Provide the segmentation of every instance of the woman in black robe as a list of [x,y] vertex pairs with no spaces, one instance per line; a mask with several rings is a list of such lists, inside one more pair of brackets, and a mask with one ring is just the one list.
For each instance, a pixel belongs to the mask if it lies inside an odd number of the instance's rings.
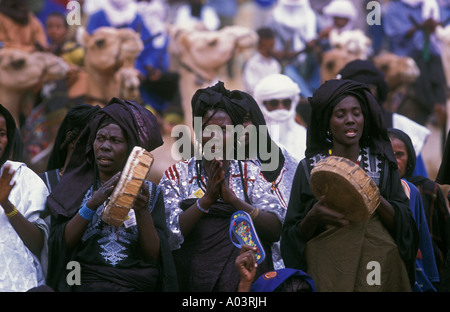
[[267,257],[258,266],[259,274],[273,269],[271,249],[271,245],[279,240],[282,222],[285,212],[275,195],[270,192],[271,186],[263,176],[259,161],[240,159],[235,155],[221,153],[212,159],[207,156],[211,136],[205,134],[207,126],[215,126],[224,131],[223,141],[214,145],[214,152],[227,150],[226,127],[242,124],[249,110],[249,101],[254,101],[248,94],[237,90],[231,91],[226,90],[222,81],[213,86],[197,90],[192,99],[193,117],[201,119],[202,133],[197,133],[196,138],[205,153],[177,163],[167,169],[160,182],[164,192],[168,225],[171,231],[171,243],[181,291],[226,292],[237,291],[239,276],[234,264],[240,250],[232,244],[229,231],[231,215],[239,210],[249,213]]
[[[350,80],[333,80],[326,81],[309,99],[312,109],[311,123],[308,131],[306,157],[300,163],[295,174],[281,240],[281,253],[286,267],[304,270],[312,276],[319,291],[369,291],[373,290],[390,291],[397,290],[401,291],[410,290],[415,281],[415,259],[418,247],[418,231],[409,207],[408,199],[402,188],[393,151],[380,113],[379,106],[367,86]],[[356,163],[365,170],[378,186],[381,196],[381,202],[376,211],[367,222],[351,222],[342,214],[332,210],[326,205],[326,198],[315,199],[310,187],[310,174],[316,163],[329,155],[344,157]],[[379,263],[381,267],[380,281],[368,282],[371,265]]]
[[[130,211],[129,218],[121,227],[114,227],[101,220],[103,208],[119,179],[124,166],[133,147],[138,145],[150,152],[163,144],[156,118],[150,111],[135,103],[114,98],[106,106],[95,114],[79,138],[65,173],[60,181],[49,196],[47,204],[52,216],[52,226],[49,241],[49,265],[48,282],[56,291],[174,291],[178,290],[174,265],[168,242],[168,234],[165,221],[163,197],[159,187],[149,181],[145,181]],[[67,264],[71,261],[76,261],[80,266],[79,276],[72,275],[73,279],[69,284]]]

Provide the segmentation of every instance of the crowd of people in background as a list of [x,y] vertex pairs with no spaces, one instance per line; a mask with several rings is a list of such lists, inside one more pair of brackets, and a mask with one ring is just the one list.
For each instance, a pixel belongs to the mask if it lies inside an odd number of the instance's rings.
[[[380,11],[367,10],[368,0],[80,0],[80,25],[68,25],[68,0],[0,0],[0,51],[10,49],[51,53],[67,62],[67,77],[41,83],[25,95],[18,119],[0,102],[0,291],[370,291],[375,289],[366,282],[366,262],[359,259],[375,259],[384,264],[378,291],[400,291],[433,292],[450,290],[450,191],[447,196],[449,151],[447,116],[448,79],[443,60],[446,52],[435,31],[450,24],[450,0],[378,0]],[[163,137],[175,126],[184,122],[180,88],[180,70],[172,60],[170,26],[179,26],[206,32],[241,24],[255,31],[257,44],[244,60],[232,57],[223,68],[223,75],[207,86],[200,86],[190,98],[193,118],[200,118],[202,130],[211,124],[225,130],[229,126],[257,126],[257,157],[207,159],[194,157],[170,164],[162,175],[144,181],[125,224],[117,228],[102,221],[101,214],[135,145],[152,152],[165,144]],[[101,27],[130,28],[136,32],[143,45],[133,64],[139,79],[139,97],[132,101],[117,97],[95,105],[77,87],[83,77],[86,48],[80,43],[82,31],[91,36]],[[329,156],[345,157],[368,173],[380,191],[381,202],[368,222],[354,223],[331,209],[325,198],[316,198],[311,189],[310,176],[315,164]],[[345,64],[331,80],[322,81],[323,54],[339,46],[339,37],[350,31],[359,31],[370,40],[364,55]],[[384,52],[411,58],[419,70],[419,76],[408,86],[407,93],[388,98],[389,88],[384,72],[371,59]],[[236,248],[230,240],[229,223],[234,211],[247,212],[266,252],[266,259],[257,266],[252,247]],[[439,130],[441,155],[436,174],[430,174],[424,162],[423,149],[431,134],[430,125]],[[81,284],[68,284],[66,264],[73,260],[81,265]],[[275,170],[264,170],[264,164],[271,161],[260,152],[263,144],[276,153],[278,162]],[[38,169],[29,162],[29,153],[41,154],[46,163]],[[19,68],[24,64],[0,59],[0,66]],[[380,14],[380,24],[368,24],[367,14]],[[200,146],[206,147],[211,137],[196,138]],[[100,40],[94,43],[99,48],[106,43]],[[244,13],[252,18],[238,19]],[[249,149],[248,136],[243,144]],[[229,144],[224,135],[224,149]]]

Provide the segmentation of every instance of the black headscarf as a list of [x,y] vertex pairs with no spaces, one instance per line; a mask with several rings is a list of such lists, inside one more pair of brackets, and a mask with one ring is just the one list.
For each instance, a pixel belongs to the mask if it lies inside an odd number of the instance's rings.
[[[256,127],[258,135],[257,147],[259,160],[263,163],[269,163],[272,159],[262,160],[259,156],[259,132],[262,129],[258,126],[266,125],[264,116],[259,106],[251,95],[245,92],[237,90],[230,91],[226,89],[223,82],[219,81],[216,85],[202,89],[197,90],[191,101],[193,117],[203,117],[206,112],[210,110],[224,110],[230,117],[234,125],[238,125],[242,124],[246,115],[250,112],[252,122]],[[272,171],[262,171],[263,176],[270,182],[275,180],[283,167],[285,159],[281,150],[271,138],[268,132],[267,128],[265,128],[267,140],[267,145],[271,149],[276,148],[279,152],[279,164],[276,170]]]
[[148,110],[139,104],[129,101],[124,101],[114,97],[104,108],[97,111],[81,134],[64,175],[60,182],[55,188],[48,198],[48,206],[53,215],[62,215],[66,217],[70,217],[78,211],[79,206],[86,191],[93,185],[96,180],[96,166],[94,157],[93,146],[97,131],[104,118],[109,117],[122,128],[127,137],[129,150],[130,153],[134,146],[139,146],[146,149],[147,151],[151,151],[163,144],[163,142],[156,117]]
[[375,66],[372,62],[365,60],[355,60],[346,64],[344,68],[339,71],[338,75],[341,79],[352,80],[369,85],[375,85],[377,88],[377,94],[376,98],[380,106],[382,115],[386,126],[389,128],[392,127],[392,113],[388,111],[384,108],[383,103],[386,101],[389,89],[387,82],[386,82],[384,73]]
[[7,144],[5,149],[0,159],[0,167],[8,160],[11,154],[16,134],[16,125],[13,117],[9,111],[3,106],[0,103],[0,115],[1,115],[5,118],[6,122],[7,140]]
[[341,100],[348,96],[354,96],[360,103],[364,119],[364,128],[362,137],[359,144],[363,147],[370,147],[373,153],[383,156],[389,160],[393,167],[397,167],[396,161],[383,119],[381,113],[380,106],[370,91],[367,85],[350,80],[338,79],[331,79],[322,84],[314,93],[312,97],[308,98],[312,109],[310,125],[307,130],[307,147],[305,153],[306,157],[311,157],[319,153],[322,153],[332,147],[332,143],[327,138],[327,132],[329,129],[329,123],[333,109]]
[[[81,104],[73,107],[68,111],[58,130],[55,140],[54,146],[47,165],[47,171],[55,169],[59,169],[64,165],[67,155],[68,144],[74,141],[85,127],[88,123],[94,113],[98,111],[100,107],[87,104]],[[66,136],[69,131],[70,131],[72,135],[68,140]]]
[[388,92],[388,85],[385,79],[384,73],[377,68],[372,62],[365,60],[355,60],[346,64],[344,68],[339,71],[340,79],[352,80],[370,85],[371,84],[377,87],[377,99],[379,103],[382,103],[386,100]]
[[234,125],[242,124],[245,116],[248,111],[248,98],[244,97],[244,92],[236,90],[232,91],[226,89],[223,82],[219,81],[216,85],[209,87],[197,90],[191,100],[192,111],[193,117],[203,117],[206,112],[210,110],[223,110],[228,114]]
[[389,128],[388,131],[389,136],[392,137],[391,136],[400,140],[405,144],[407,151],[408,160],[406,166],[406,168],[404,176],[405,179],[410,180],[413,174],[415,168],[416,162],[416,155],[414,147],[410,137],[403,131],[399,129],[393,128]]

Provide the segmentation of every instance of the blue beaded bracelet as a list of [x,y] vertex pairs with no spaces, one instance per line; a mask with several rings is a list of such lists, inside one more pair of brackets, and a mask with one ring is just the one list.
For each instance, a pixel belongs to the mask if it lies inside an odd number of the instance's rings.
[[95,212],[95,211],[90,209],[85,205],[81,208],[80,208],[78,212],[80,216],[89,221],[91,221]]
[[200,205],[199,203],[199,199],[197,199],[196,204],[198,209],[204,213],[208,213],[208,210],[203,209]]

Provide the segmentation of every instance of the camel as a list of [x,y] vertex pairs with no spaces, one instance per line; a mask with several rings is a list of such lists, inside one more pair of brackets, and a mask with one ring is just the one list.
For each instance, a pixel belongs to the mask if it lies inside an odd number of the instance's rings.
[[0,103],[8,109],[14,118],[18,126],[20,126],[19,118],[21,114],[26,114],[24,107],[24,102],[28,93],[39,88],[43,83],[51,80],[60,79],[65,77],[69,69],[68,65],[59,57],[47,52],[26,52],[21,50],[6,48],[0,49]]
[[358,59],[366,60],[370,55],[371,40],[359,30],[348,30],[338,34],[334,32],[330,34],[330,44],[333,48],[327,51],[322,54],[321,69],[321,76],[322,82],[331,79],[336,78],[337,73],[349,62]]
[[140,82],[139,77],[139,71],[133,67],[136,59],[143,50],[143,44],[138,33],[128,28],[100,27],[92,34],[88,34],[85,30],[81,28],[78,34],[78,40],[86,49],[84,68],[87,74],[87,79],[86,102],[90,104],[104,106],[113,97],[118,97],[128,100],[136,100],[139,95],[138,90]]
[[171,41],[169,48],[172,55],[172,64],[180,74],[180,92],[185,124],[192,128],[192,120],[191,99],[197,89],[207,87],[217,82],[220,71],[227,62],[239,52],[243,52],[256,47],[258,37],[255,31],[247,27],[234,25],[236,26],[228,26],[216,31],[212,31],[199,29],[189,29],[173,26],[169,30]]
[[383,52],[372,58],[372,61],[377,68],[384,73],[386,81],[389,87],[389,91],[388,96],[385,102],[385,108],[390,111],[400,113],[407,116],[412,112],[408,104],[408,108],[401,107],[403,102],[407,99],[412,95],[410,91],[411,84],[414,83],[420,74],[419,68],[411,57],[401,56],[388,52]]

